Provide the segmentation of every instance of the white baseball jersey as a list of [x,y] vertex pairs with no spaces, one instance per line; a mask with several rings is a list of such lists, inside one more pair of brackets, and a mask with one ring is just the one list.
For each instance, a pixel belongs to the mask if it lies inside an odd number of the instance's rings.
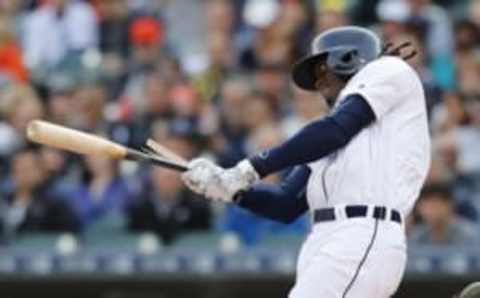
[[352,139],[348,145],[324,158],[309,164],[312,171],[307,188],[307,199],[311,210],[339,205],[378,205],[396,209],[405,215],[409,213],[413,206],[426,177],[430,162],[430,141],[423,87],[417,74],[406,62],[399,58],[391,56],[385,56],[373,61],[360,70],[348,83],[341,92],[334,108],[348,95],[359,94],[367,101],[374,112],[377,120]]

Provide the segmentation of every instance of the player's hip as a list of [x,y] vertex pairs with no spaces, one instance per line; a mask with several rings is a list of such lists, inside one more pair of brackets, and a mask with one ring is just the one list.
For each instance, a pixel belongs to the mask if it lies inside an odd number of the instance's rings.
[[311,254],[317,251],[322,251],[326,253],[347,255],[362,251],[373,240],[372,249],[379,249],[394,248],[402,250],[406,250],[406,239],[403,226],[389,222],[366,218],[359,218],[346,221],[319,224],[315,224],[303,245],[301,250],[313,251],[308,254]]
[[367,249],[373,253],[389,250],[397,251],[403,254],[406,252],[406,243],[403,223],[403,219],[399,221],[391,220],[391,216],[386,216],[382,219],[369,216],[363,217],[341,218],[313,223],[312,230],[303,245],[299,256],[298,267],[305,267],[304,264],[311,263],[315,257],[321,255],[326,256],[328,255],[334,258],[341,258],[346,262],[357,262],[358,256],[364,254]]
[[405,220],[404,215],[395,208],[391,208],[386,206],[375,205],[357,204],[353,205],[349,204],[342,204],[329,207],[310,210],[312,225],[312,234],[318,233],[322,233],[322,239],[329,238],[327,235],[334,237],[340,232],[343,234],[356,233],[360,239],[364,239],[366,234],[371,234],[376,226],[381,229],[388,229],[390,234],[395,235],[394,239],[398,239],[399,236],[404,237],[404,224]]

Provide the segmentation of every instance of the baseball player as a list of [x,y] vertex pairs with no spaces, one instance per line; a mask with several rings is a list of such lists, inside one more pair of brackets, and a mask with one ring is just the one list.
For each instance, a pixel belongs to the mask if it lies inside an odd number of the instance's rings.
[[[239,162],[234,168],[224,169],[205,159],[192,160],[182,178],[189,188],[211,200],[235,203],[264,217],[289,223],[308,210],[312,220],[312,229],[301,249],[298,261],[296,282],[289,295],[290,298],[355,298],[386,298],[394,294],[402,278],[406,262],[406,245],[403,221],[413,207],[426,176],[430,161],[430,144],[423,88],[418,76],[404,60],[414,55],[414,51],[402,58],[403,45],[396,47],[390,45],[382,49],[380,39],[371,31],[358,27],[347,26],[329,30],[316,37],[312,43],[311,54],[293,67],[293,81],[301,88],[321,93],[331,107],[330,114],[307,125],[295,135],[278,146]],[[260,178],[290,167],[294,168],[279,186],[259,184]]]

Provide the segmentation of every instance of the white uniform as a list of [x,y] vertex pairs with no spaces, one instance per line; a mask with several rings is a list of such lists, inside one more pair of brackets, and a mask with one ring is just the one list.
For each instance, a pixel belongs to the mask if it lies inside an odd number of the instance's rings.
[[388,220],[377,220],[372,217],[346,218],[344,210],[346,205],[368,205],[370,215],[374,206],[386,206],[389,214],[391,209],[398,210],[404,219],[413,207],[427,174],[430,162],[430,142],[423,87],[415,71],[399,57],[386,56],[373,61],[360,70],[347,84],[340,94],[336,106],[349,94],[360,94],[367,100],[375,114],[376,121],[353,138],[346,147],[309,165],[312,171],[307,185],[307,199],[311,211],[317,209],[335,207],[336,220],[314,224],[311,232],[301,250],[298,262],[296,283],[290,294],[289,298],[335,298],[342,297],[355,298],[387,298],[394,294],[402,278],[406,262],[406,244],[403,224]]

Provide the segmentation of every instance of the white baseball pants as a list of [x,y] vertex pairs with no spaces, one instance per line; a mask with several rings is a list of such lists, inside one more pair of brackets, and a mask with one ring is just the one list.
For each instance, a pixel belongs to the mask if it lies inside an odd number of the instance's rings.
[[393,296],[400,283],[406,266],[406,245],[404,229],[403,225],[387,220],[378,220],[371,218],[360,218],[340,219],[333,221],[314,224],[312,231],[303,245],[298,259],[296,283],[290,293],[288,298],[387,298]]

